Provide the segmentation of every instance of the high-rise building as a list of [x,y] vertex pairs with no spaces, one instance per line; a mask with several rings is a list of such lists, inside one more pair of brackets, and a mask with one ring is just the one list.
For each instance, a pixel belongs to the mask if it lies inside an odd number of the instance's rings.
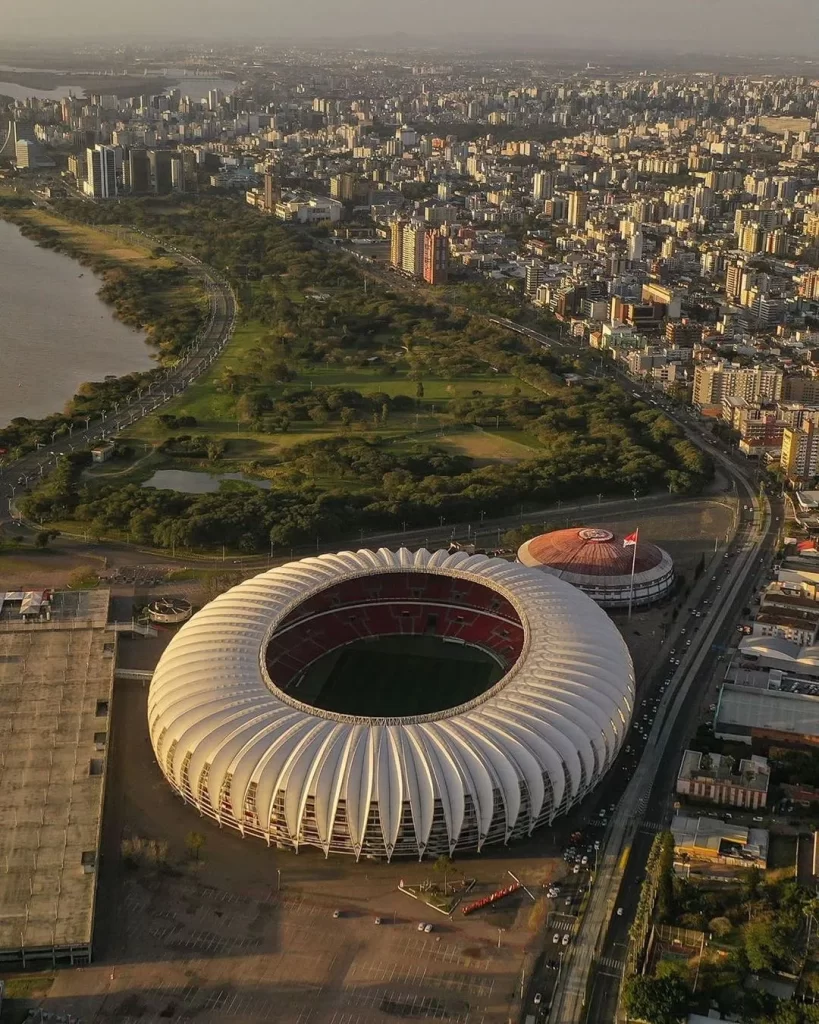
[[533,180],[533,198],[535,202],[538,202],[553,198],[554,190],[554,176],[551,172],[545,171],[540,171],[535,173]]
[[269,171],[264,174],[264,207],[267,212],[273,212],[281,197],[281,191],[278,186],[274,175]]
[[223,97],[222,91],[216,88],[208,90],[207,101],[209,110],[213,111],[217,110]]
[[698,365],[695,369],[693,396],[693,403],[699,406],[708,406],[721,405],[725,398],[735,396],[751,401],[765,399],[779,401],[782,395],[784,373],[777,368],[760,366],[752,367],[738,367],[720,363]]
[[174,153],[171,162],[171,180],[173,192],[185,192],[185,167],[182,155],[178,153]]
[[402,270],[407,274],[417,277],[423,277],[425,228],[420,225],[409,225],[404,230],[402,244]]
[[804,274],[801,278],[799,284],[799,294],[804,298],[813,301],[819,301],[819,271],[811,271]]
[[535,295],[539,287],[548,280],[549,274],[548,268],[541,263],[533,261],[532,263],[526,266],[525,289],[526,293],[530,295]]
[[744,251],[750,253],[756,253],[763,250],[765,233],[760,225],[755,223],[749,223],[744,226],[741,231],[739,237],[739,247]]
[[569,193],[568,219],[570,227],[577,228],[584,226],[587,218],[588,201],[588,197],[587,193],[580,191],[574,191]]
[[115,198],[118,193],[116,167],[116,148],[98,144],[92,149],[87,149],[87,176],[84,190],[88,195],[98,198]]
[[726,283],[725,288],[727,297],[730,301],[735,302],[739,301],[742,292],[743,276],[745,268],[743,263],[739,261],[734,261],[728,267],[726,273]]
[[448,276],[448,261],[449,257],[448,238],[437,231],[428,229],[424,232],[423,255],[423,280],[430,285],[437,285],[446,283]]
[[355,197],[357,178],[355,174],[348,172],[342,172],[331,176],[330,181],[330,185],[331,197],[343,202],[352,202]]
[[128,156],[128,175],[131,194],[149,194],[151,190],[151,171],[148,151],[144,149],[130,149]]
[[802,428],[786,427],[783,435],[780,465],[788,479],[793,482],[803,482],[816,477],[819,472],[819,430],[813,422],[807,421]]
[[390,231],[390,263],[395,267],[401,269],[403,262],[403,237],[404,231],[407,225],[405,221],[397,220],[391,224]]
[[173,184],[171,166],[173,154],[171,150],[150,150],[149,157],[153,190],[157,194],[167,194],[173,192]]

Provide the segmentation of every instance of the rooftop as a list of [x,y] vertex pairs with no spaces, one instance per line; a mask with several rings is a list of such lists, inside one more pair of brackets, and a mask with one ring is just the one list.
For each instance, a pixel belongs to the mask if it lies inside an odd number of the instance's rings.
[[[0,833],[0,960],[17,961],[23,949],[27,960],[35,956],[82,957],[89,955],[92,932],[110,706],[114,670],[115,636],[81,618],[29,624],[6,619],[0,625],[2,644],[0,665],[0,817],[5,827]],[[107,608],[108,592],[94,592],[86,610]]]
[[709,779],[763,792],[767,791],[770,774],[770,769],[766,758],[756,755],[740,761],[738,767],[733,759],[714,753],[707,755],[695,750],[685,750],[681,764],[679,778],[684,779]]
[[683,815],[674,815],[671,825],[675,846],[707,856],[720,856],[750,861],[767,861],[768,841],[768,832],[763,829],[750,829],[710,817],[691,817]]
[[729,731],[745,731],[756,729],[812,736],[819,735],[819,698],[805,694],[725,684],[722,688],[716,714],[715,733],[720,734]]

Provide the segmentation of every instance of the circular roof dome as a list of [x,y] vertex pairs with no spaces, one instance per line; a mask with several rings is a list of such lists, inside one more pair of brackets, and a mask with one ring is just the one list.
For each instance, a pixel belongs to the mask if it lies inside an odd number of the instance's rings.
[[[623,540],[608,530],[593,528],[571,528],[551,532],[535,537],[522,546],[519,557],[523,564],[531,566],[547,566],[552,570],[580,577],[618,577],[631,575],[634,550],[631,546],[624,547]],[[660,566],[666,556],[658,546],[642,540],[637,544],[635,574],[647,572]]]
[[[150,736],[160,766],[171,785],[204,813],[245,833],[287,846],[314,845],[326,851],[388,857],[470,849],[524,835],[562,813],[591,789],[612,763],[628,729],[634,698],[634,672],[626,644],[606,614],[579,590],[538,570],[480,555],[380,550],[323,555],[271,569],[216,598],[180,630],[164,653],[151,681],[148,705]],[[516,628],[521,638],[512,664],[496,684],[465,703],[429,713],[388,718],[331,712],[299,698],[299,689],[277,673],[293,648],[281,640],[294,625],[315,624],[306,641],[315,645],[314,659],[344,644],[342,624],[366,630],[387,610],[400,583],[407,594],[403,604],[418,604],[422,631],[427,629],[426,606],[434,600],[439,611],[446,604],[459,625],[491,625],[500,644]]]

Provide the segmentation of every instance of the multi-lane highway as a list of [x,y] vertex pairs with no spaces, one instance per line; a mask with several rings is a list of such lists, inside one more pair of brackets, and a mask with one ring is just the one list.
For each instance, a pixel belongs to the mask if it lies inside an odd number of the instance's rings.
[[207,369],[229,341],[234,329],[236,316],[236,300],[230,285],[221,274],[192,257],[176,251],[176,256],[192,276],[198,277],[209,295],[210,307],[208,318],[196,340],[178,363],[124,401],[105,411],[102,417],[74,426],[70,433],[52,437],[51,442],[0,467],[0,522],[9,517],[13,499],[22,486],[45,475],[63,455],[113,438],[120,432],[179,394]]
[[[677,635],[688,634],[678,665],[661,666],[640,691],[639,700],[656,711],[646,745],[614,813],[598,854],[598,868],[583,921],[563,962],[548,1018],[551,1024],[598,1024],[615,1020],[630,928],[638,902],[647,857],[655,833],[670,821],[673,785],[682,750],[696,725],[703,689],[711,681],[720,648],[728,645],[735,621],[753,588],[779,533],[766,496],[756,496],[749,468],[703,433],[692,417],[682,418],[662,400],[665,410],[694,442],[709,453],[733,481],[750,514],[745,514],[731,545],[730,556],[708,569],[689,599],[689,606],[705,609],[704,623],[699,609],[676,623]],[[501,317],[490,320],[546,346],[571,350],[573,346]],[[639,395],[642,390],[612,365],[603,370]]]

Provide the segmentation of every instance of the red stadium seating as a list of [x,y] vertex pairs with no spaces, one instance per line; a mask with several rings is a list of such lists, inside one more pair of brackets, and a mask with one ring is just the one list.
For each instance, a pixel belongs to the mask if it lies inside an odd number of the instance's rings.
[[362,638],[379,636],[428,634],[453,639],[491,650],[511,666],[521,652],[524,633],[519,619],[510,602],[490,588],[468,581],[430,574],[406,572],[381,574],[348,581],[314,595],[284,619],[271,639],[266,654],[267,667],[278,685],[284,688],[311,663],[324,654]]

